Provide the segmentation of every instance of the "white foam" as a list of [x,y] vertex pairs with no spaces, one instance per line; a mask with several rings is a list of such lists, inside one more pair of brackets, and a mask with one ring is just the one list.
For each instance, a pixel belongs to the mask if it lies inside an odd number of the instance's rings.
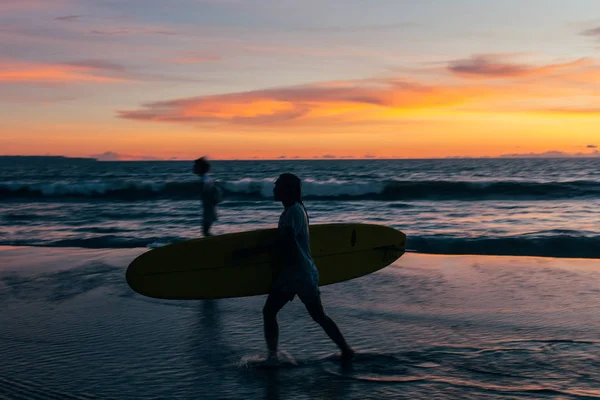
[[1,185],[11,191],[17,191],[26,189],[32,191],[39,191],[42,195],[47,196],[74,195],[101,195],[109,192],[129,189],[136,190],[149,190],[157,192],[164,188],[166,184],[153,182],[133,182],[129,181],[111,182],[107,182],[91,181],[93,182],[72,183],[68,182],[46,183],[21,183],[9,182]]
[[[385,185],[385,182],[354,182],[332,179],[322,181],[311,179],[303,180],[303,196],[310,196],[323,197],[360,196],[382,193]],[[274,179],[259,179],[245,178],[240,180],[227,182],[223,183],[223,187],[228,191],[234,193],[241,193],[245,194],[258,193],[263,197],[270,197],[272,194]]]

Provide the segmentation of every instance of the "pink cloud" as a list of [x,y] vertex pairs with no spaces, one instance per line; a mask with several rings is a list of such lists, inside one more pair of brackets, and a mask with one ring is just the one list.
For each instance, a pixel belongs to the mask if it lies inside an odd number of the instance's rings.
[[67,65],[71,65],[77,67],[87,68],[100,70],[113,71],[117,71],[121,72],[126,70],[124,66],[116,63],[104,60],[98,59],[91,59],[89,60],[85,60],[73,62],[66,63]]
[[120,72],[124,69],[116,64],[95,60],[91,60],[69,63],[40,63],[5,60],[0,59],[0,83],[59,83],[82,82],[94,82],[99,83],[120,82],[129,80],[123,76],[119,76],[114,72]]
[[580,66],[585,64],[586,60],[577,60],[570,63],[542,65],[541,66],[515,63],[516,62],[505,61],[506,56],[489,54],[487,55],[475,55],[467,59],[463,59],[451,61],[448,66],[448,70],[461,77],[476,79],[496,79],[546,75],[576,66]]
[[84,17],[81,15],[67,15],[65,16],[61,16],[54,18],[54,20],[64,22],[73,22],[81,20]]
[[75,83],[79,82],[96,83],[108,83],[165,81],[178,82],[198,82],[198,79],[149,73],[130,69],[125,66],[108,60],[94,59],[66,62],[30,62],[0,59],[0,83],[22,84]]
[[179,34],[176,31],[162,28],[147,27],[141,26],[135,27],[112,28],[104,29],[93,29],[88,32],[95,35],[120,36],[145,35],[162,35],[171,36]]
[[2,0],[0,3],[0,11],[6,12],[11,11],[17,11],[24,10],[29,11],[34,10],[38,10],[58,9],[69,4],[71,2],[68,0],[50,0],[52,1],[44,0]]
[[198,64],[212,62],[216,62],[221,60],[221,57],[213,55],[207,54],[201,54],[189,53],[191,54],[184,55],[180,57],[174,58],[170,61],[177,64]]
[[585,30],[582,32],[580,33],[584,36],[592,37],[593,38],[600,39],[600,27],[598,27],[594,28]]

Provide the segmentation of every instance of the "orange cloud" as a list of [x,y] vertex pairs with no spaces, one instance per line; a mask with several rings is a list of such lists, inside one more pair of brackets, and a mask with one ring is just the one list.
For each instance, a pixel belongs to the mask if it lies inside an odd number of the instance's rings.
[[561,108],[554,108],[544,109],[540,111],[553,114],[561,114],[567,116],[600,116],[600,108],[596,107],[596,108],[591,107],[587,108],[567,107]]
[[30,63],[4,60],[0,60],[0,83],[21,83],[25,82],[30,83],[58,83],[81,82],[93,82],[97,83],[120,82],[128,80],[115,75],[124,69],[118,65],[102,61],[91,60],[73,63]]
[[119,111],[119,117],[136,120],[191,123],[223,123],[249,125],[257,125],[314,122],[335,119],[339,122],[343,120],[380,119],[391,111],[444,108],[461,104],[473,99],[486,96],[487,89],[474,86],[431,86],[394,79],[381,80],[335,82],[265,90],[181,99],[143,104],[143,109],[137,110]]
[[[306,85],[219,95],[195,97],[145,103],[140,109],[119,111],[117,116],[132,120],[214,125],[279,126],[293,127],[334,125],[345,126],[367,123],[373,126],[379,123],[398,123],[407,118],[420,118],[431,121],[437,116],[456,116],[467,113],[502,113],[517,112],[566,114],[584,110],[590,114],[595,111],[600,95],[600,67],[591,60],[577,60],[572,62],[534,67],[509,65],[473,64],[469,72],[492,77],[513,77],[509,82],[474,82],[461,80],[448,84],[443,76],[438,78],[435,84],[396,78],[385,78],[326,82]],[[465,63],[461,71],[467,72]]]

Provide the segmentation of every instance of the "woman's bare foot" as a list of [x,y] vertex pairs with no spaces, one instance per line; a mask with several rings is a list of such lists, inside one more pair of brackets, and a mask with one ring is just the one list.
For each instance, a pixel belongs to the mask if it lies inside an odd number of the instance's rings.
[[354,358],[356,354],[354,350],[351,348],[349,347],[341,351],[341,361],[345,363],[350,361]]

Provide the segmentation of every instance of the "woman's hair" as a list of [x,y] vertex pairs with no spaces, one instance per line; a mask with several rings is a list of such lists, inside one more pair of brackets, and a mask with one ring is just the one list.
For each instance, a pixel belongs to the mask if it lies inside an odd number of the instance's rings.
[[286,191],[290,193],[292,200],[293,200],[301,204],[302,208],[303,207],[307,217],[307,220],[309,220],[308,214],[302,200],[302,183],[301,179],[297,176],[291,173],[284,173],[279,176],[277,182],[284,187]]
[[198,175],[202,175],[207,173],[209,172],[211,167],[210,162],[204,157],[202,157],[196,160],[195,161],[193,167],[193,172]]

